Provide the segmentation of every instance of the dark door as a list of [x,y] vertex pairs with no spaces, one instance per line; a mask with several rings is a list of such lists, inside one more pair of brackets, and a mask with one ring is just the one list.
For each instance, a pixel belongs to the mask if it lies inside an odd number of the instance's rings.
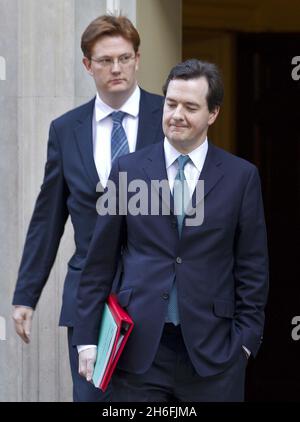
[[257,164],[261,175],[267,225],[270,262],[270,292],[267,310],[264,341],[257,358],[248,365],[247,375],[246,398],[251,401],[300,401],[299,389],[300,383],[300,342],[292,339],[292,320],[294,316],[300,316],[300,257],[299,232],[300,210],[299,203],[300,185],[300,82],[292,79],[292,57],[300,55],[300,34],[285,35],[281,34],[267,34],[249,35],[244,34],[237,37],[237,154]]

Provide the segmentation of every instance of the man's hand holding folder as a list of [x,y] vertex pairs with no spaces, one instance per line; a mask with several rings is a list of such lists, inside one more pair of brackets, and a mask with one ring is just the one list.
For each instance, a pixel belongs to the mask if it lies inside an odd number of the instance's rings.
[[94,385],[104,391],[106,390],[115,368],[134,325],[132,320],[125,310],[119,304],[117,298],[114,294],[110,294],[104,308],[100,329],[98,343],[97,347],[93,346],[80,346],[79,353],[79,371],[80,375],[86,378],[89,382],[93,381]]
[[94,366],[96,361],[97,352],[97,348],[96,347],[93,347],[86,349],[79,352],[79,374],[84,377],[85,377],[89,383],[92,379],[93,374],[94,370]]

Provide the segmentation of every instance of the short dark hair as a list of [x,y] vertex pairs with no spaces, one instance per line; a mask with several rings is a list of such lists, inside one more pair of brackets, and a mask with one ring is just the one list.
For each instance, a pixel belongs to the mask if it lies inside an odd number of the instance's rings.
[[203,77],[207,80],[208,85],[207,102],[208,108],[210,112],[214,111],[216,107],[220,106],[222,103],[224,95],[224,91],[222,77],[218,68],[215,64],[195,59],[189,59],[174,66],[171,70],[163,87],[163,92],[166,97],[168,86],[171,80],[180,79],[186,80],[195,79]]
[[134,50],[137,54],[140,44],[140,38],[138,32],[130,20],[126,17],[121,15],[117,16],[109,15],[102,15],[97,18],[90,23],[83,33],[81,39],[81,48],[84,56],[90,59],[93,46],[100,39],[105,36],[121,36],[132,44]]

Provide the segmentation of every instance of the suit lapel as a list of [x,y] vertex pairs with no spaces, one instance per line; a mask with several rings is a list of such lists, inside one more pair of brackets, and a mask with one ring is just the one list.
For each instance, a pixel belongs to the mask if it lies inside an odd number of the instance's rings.
[[150,186],[155,189],[159,194],[160,198],[167,208],[174,215],[174,204],[173,197],[170,192],[165,160],[164,149],[164,142],[159,142],[153,146],[147,159],[143,167],[146,174],[150,182],[154,180],[160,182],[165,180],[166,186],[166,196],[162,194],[162,189],[158,189],[158,185],[157,187],[155,183]]
[[151,102],[151,96],[141,89],[140,105],[139,110],[139,120],[137,137],[136,150],[137,150],[154,143],[157,133],[159,129],[158,121],[158,117],[161,111],[159,107]]
[[223,176],[223,172],[220,167],[221,161],[218,155],[218,151],[216,147],[214,147],[209,141],[207,154],[202,171],[200,174],[199,179],[204,181],[204,192],[200,195],[196,195],[196,189],[194,190],[192,198],[192,206],[195,210],[197,206],[214,187],[219,181]]
[[88,103],[86,109],[78,119],[78,125],[74,128],[76,140],[79,148],[82,160],[86,171],[94,187],[96,186],[99,181],[99,177],[97,171],[94,160],[93,149],[92,121],[94,108],[95,99],[94,99]]

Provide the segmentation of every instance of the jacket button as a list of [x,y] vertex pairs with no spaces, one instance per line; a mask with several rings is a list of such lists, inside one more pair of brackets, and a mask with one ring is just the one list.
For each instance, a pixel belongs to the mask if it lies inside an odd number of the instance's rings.
[[179,256],[178,258],[177,256],[176,261],[177,264],[181,264],[182,262],[182,260]]
[[162,297],[164,300],[168,300],[169,298],[169,294],[167,293],[163,293]]

